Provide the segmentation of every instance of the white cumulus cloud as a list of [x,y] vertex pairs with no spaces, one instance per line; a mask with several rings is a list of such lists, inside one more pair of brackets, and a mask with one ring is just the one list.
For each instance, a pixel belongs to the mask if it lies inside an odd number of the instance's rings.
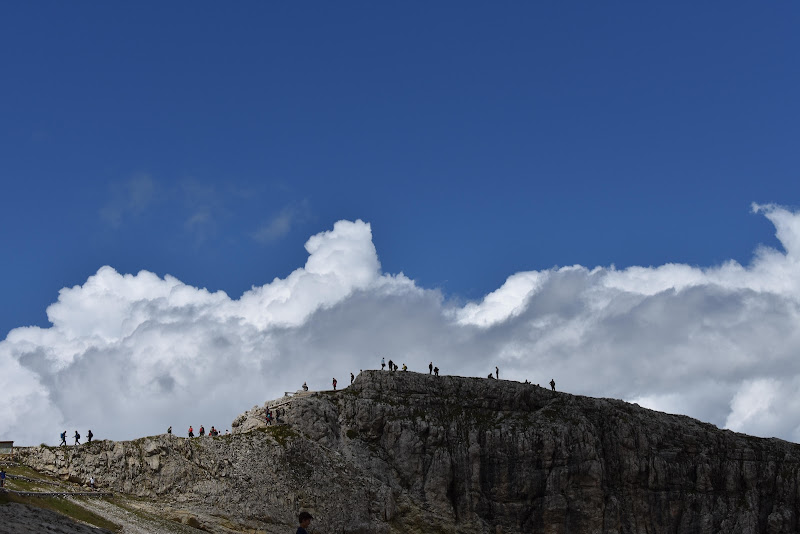
[[575,266],[511,274],[502,286],[477,301],[457,306],[437,290],[422,288],[404,275],[382,272],[369,223],[343,221],[307,240],[308,261],[288,276],[253,288],[237,298],[185,284],[173,276],[160,277],[145,270],[132,276],[103,266],[82,285],[63,289],[47,311],[51,326],[14,328],[0,344],[1,384],[5,402],[0,412],[0,426],[21,443],[57,442],[59,432],[92,429],[97,438],[122,439],[162,432],[170,425],[179,433],[190,424],[226,428],[238,413],[307,383],[314,389],[327,388],[334,376],[343,384],[351,371],[377,367],[381,356],[423,371],[431,359],[446,374],[485,376],[498,365],[502,378],[545,384],[554,377],[558,389],[587,395],[622,398],[654,409],[686,414],[733,430],[800,441],[800,403],[794,400],[800,376],[800,213],[773,205],[754,205],[753,210],[774,223],[783,251],[758,246],[748,266],[731,261],[715,266],[702,267],[674,264],[623,269]]

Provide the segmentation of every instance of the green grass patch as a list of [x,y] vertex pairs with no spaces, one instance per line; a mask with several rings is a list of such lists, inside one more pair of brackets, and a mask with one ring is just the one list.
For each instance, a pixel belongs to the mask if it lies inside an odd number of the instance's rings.
[[32,468],[25,465],[13,465],[15,466],[10,466],[5,470],[7,474],[15,475],[20,476],[24,476],[30,478],[39,478],[51,480],[53,478],[46,475],[41,474]]
[[285,448],[288,441],[298,437],[298,434],[287,425],[275,425],[271,426],[267,426],[263,431],[268,434],[278,443]]
[[2,493],[0,496],[0,506],[5,505],[12,502],[49,510],[88,524],[115,532],[122,532],[122,527],[100,516],[73,502],[63,498],[33,497],[28,497],[20,496],[8,493]]
[[6,478],[6,488],[13,490],[20,491],[48,491],[43,489],[42,484],[37,484],[30,482],[26,480],[21,480]]

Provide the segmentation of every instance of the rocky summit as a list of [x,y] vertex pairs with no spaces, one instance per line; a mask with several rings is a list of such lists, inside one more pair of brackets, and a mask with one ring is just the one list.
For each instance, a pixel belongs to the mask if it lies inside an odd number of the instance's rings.
[[137,509],[189,529],[211,532],[292,533],[298,511],[307,509],[315,517],[310,532],[331,533],[665,533],[800,533],[800,446],[776,439],[762,439],[723,430],[687,417],[659,413],[617,400],[583,397],[510,381],[430,375],[409,372],[363,371],[352,385],[340,391],[300,394],[264,404],[283,407],[282,423],[266,426],[263,405],[243,413],[234,422],[232,435],[189,439],[165,434],[126,442],[102,441],[78,447],[32,447],[19,450],[18,460],[39,472],[82,485],[93,475],[101,489],[135,502]]

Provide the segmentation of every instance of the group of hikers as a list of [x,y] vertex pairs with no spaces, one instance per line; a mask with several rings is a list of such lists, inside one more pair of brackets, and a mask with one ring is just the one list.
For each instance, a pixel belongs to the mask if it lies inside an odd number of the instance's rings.
[[[435,376],[439,376],[439,368],[433,366],[432,361],[429,364],[429,374],[435,374]],[[399,369],[398,365],[390,359],[388,362],[389,370],[393,372]],[[385,358],[381,357],[381,370],[385,370],[386,364]],[[407,365],[403,362],[402,367],[402,371],[408,371]],[[352,372],[351,374],[351,384],[352,382]]]
[[[491,373],[489,373],[487,378],[490,379],[498,379],[499,381],[499,369],[496,365],[494,375]],[[551,379],[550,384],[552,391],[555,391],[555,383],[554,379]],[[531,382],[526,379],[524,383],[527,384],[531,384]],[[539,387],[538,383],[536,386]]]
[[[438,366],[434,366],[431,360],[428,366],[429,370],[429,374],[439,376],[439,370]],[[389,370],[393,372],[401,368],[390,359],[388,362]],[[499,369],[496,365],[494,374],[489,373],[488,378],[491,379],[499,379]],[[334,376],[332,379],[332,385],[333,391],[337,391],[338,381]],[[381,370],[386,370],[387,361],[382,356],[381,361]],[[550,383],[552,391],[555,391],[555,381],[551,379]],[[307,384],[305,381],[302,386],[303,391],[308,391],[309,389]],[[350,376],[350,383],[354,383],[355,376],[351,371]],[[403,362],[402,367],[402,371],[408,371],[407,365]],[[525,383],[530,383],[527,379]]]
[[[61,443],[60,441],[60,446],[67,446],[66,439],[67,433],[65,429],[60,435]],[[81,434],[76,430],[73,437],[75,441],[74,445],[76,446],[80,444]],[[88,430],[87,435],[87,444],[91,444],[92,438],[93,438],[93,434],[91,430]]]
[[[338,384],[338,383],[337,379],[333,376],[332,383],[333,389],[335,392]],[[354,383],[355,376],[353,372],[350,372],[350,384]],[[304,391],[308,391],[308,387],[306,383],[304,381],[303,388]]]
[[285,412],[279,408],[275,408],[274,415],[271,409],[268,406],[265,410],[265,420],[267,425],[272,425],[274,421],[276,424],[281,423],[281,418]]
[[[212,424],[212,426],[208,433],[208,436],[213,437],[221,435],[219,430],[217,430]],[[203,437],[207,434],[203,425],[200,425],[199,432],[199,437]],[[190,425],[188,431],[188,437],[191,438],[195,437],[194,432],[193,426]],[[170,426],[167,431],[167,434],[172,434],[172,427]],[[225,435],[229,434],[229,430],[225,430]]]
[[[434,366],[431,360],[428,367],[429,369],[429,373],[439,377],[439,370],[438,366]],[[494,374],[489,373],[487,379],[499,379],[499,367],[496,365]],[[399,370],[397,364],[390,359],[388,362],[390,372]],[[385,370],[386,366],[385,358],[381,357],[381,370]],[[555,391],[555,383],[554,379],[551,379],[550,384],[552,391]],[[403,371],[407,371],[408,369],[405,363],[403,363],[402,368]],[[336,390],[336,380],[334,377],[333,382],[334,390]],[[351,384],[353,381],[353,376],[351,372]],[[525,383],[530,383],[526,379]],[[304,390],[306,388],[304,383]]]

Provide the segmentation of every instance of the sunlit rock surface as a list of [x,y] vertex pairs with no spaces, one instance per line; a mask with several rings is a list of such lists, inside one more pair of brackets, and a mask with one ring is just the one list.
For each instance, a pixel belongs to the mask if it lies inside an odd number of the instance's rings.
[[261,406],[244,413],[233,422],[234,435],[190,439],[164,435],[127,442],[102,441],[74,448],[34,447],[20,450],[21,460],[40,471],[81,482],[94,475],[101,488],[134,495],[156,503],[163,514],[186,524],[186,516],[209,532],[289,532],[299,510],[311,511],[318,532],[375,533],[703,533],[788,533],[800,531],[799,445],[775,439],[761,439],[726,431],[689,418],[651,411],[617,400],[582,397],[516,382],[384,371],[364,371],[348,389],[268,402],[270,406],[284,401],[284,424],[266,427]]

